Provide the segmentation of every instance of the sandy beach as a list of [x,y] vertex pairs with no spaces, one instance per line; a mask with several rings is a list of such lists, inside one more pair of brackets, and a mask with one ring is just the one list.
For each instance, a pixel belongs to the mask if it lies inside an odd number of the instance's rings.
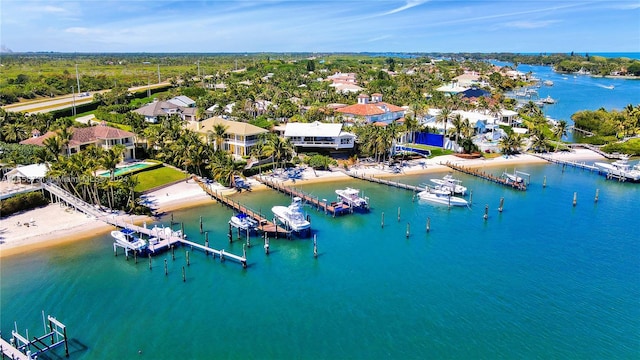
[[[0,257],[8,256],[26,252],[36,248],[43,248],[86,239],[111,231],[115,227],[56,203],[3,218],[0,225]],[[378,164],[368,163],[357,164],[350,167],[349,171],[377,177],[391,177],[449,171],[451,169],[441,164],[448,161],[457,165],[476,168],[485,167],[514,166],[520,164],[548,163],[543,159],[527,153],[506,157],[498,157],[487,160],[483,158],[475,159],[465,159],[452,155],[448,155],[430,159],[404,161],[399,171]],[[192,180],[175,184],[142,196],[143,201],[159,214],[185,208],[203,205],[215,202]],[[305,168],[294,177],[280,170],[269,177],[281,181],[285,185],[295,185],[334,181],[343,181],[351,178],[340,168],[329,171],[321,171]],[[575,151],[549,154],[552,158],[579,162],[599,160],[604,158],[591,150],[577,149]],[[120,214],[119,218],[123,221],[139,224],[143,222],[153,222],[153,218]],[[252,191],[266,190],[266,187],[253,178],[248,178],[247,182],[251,185]],[[226,195],[232,195],[237,190],[225,188],[216,183],[208,185]]]

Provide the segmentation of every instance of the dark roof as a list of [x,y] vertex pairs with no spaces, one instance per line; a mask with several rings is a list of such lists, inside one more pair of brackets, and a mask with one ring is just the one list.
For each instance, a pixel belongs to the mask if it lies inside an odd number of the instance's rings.
[[467,98],[469,98],[490,97],[491,93],[488,91],[479,88],[473,87],[471,88],[459,93],[462,97]]

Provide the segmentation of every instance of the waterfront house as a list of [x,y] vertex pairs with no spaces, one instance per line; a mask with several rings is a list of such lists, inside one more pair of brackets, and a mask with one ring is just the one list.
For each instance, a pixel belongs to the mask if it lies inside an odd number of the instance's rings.
[[355,143],[356,135],[342,130],[343,125],[334,123],[321,123],[316,121],[312,123],[287,123],[285,128],[284,137],[290,139],[291,143],[297,148],[307,150],[320,150],[324,149],[335,150],[353,150]]
[[227,120],[220,117],[212,117],[201,121],[193,121],[188,123],[187,129],[200,133],[207,143],[215,144],[216,140],[215,129],[216,125],[221,125],[225,127],[225,132],[223,142],[219,148],[230,153],[237,158],[241,158],[250,155],[252,149],[257,145],[260,134],[268,133],[268,130],[243,122],[233,121]]
[[145,121],[151,123],[158,123],[162,117],[167,117],[173,115],[178,115],[183,121],[191,121],[196,120],[196,114],[197,110],[195,107],[195,101],[185,96],[178,96],[166,101],[160,101],[156,100],[133,111],[135,113],[141,114],[145,117]]
[[[136,134],[101,124],[99,125],[84,128],[74,127],[70,128],[71,134],[67,148],[63,149],[64,153],[74,154],[92,145],[105,150],[109,150],[116,145],[125,145],[125,150],[122,157],[124,161],[135,159],[135,140]],[[42,135],[35,135],[28,139],[21,141],[20,144],[26,144],[40,146],[44,146],[44,141],[48,138],[56,136],[58,132],[50,131]]]
[[386,125],[404,118],[405,111],[402,107],[387,103],[382,101],[382,94],[374,93],[370,99],[369,95],[364,94],[358,95],[358,103],[336,109],[336,112],[342,114],[346,122],[355,122],[361,119],[366,123],[384,122]]

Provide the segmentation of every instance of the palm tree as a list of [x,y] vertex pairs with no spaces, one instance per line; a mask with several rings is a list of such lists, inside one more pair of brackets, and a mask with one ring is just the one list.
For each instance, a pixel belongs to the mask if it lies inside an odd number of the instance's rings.
[[546,135],[541,131],[537,131],[531,138],[532,142],[531,141],[530,149],[532,149],[537,152],[546,152],[548,148]]
[[[465,122],[461,114],[457,113],[455,115],[454,113],[452,120],[453,130],[455,134],[456,143],[459,143],[459,138],[460,134],[464,131],[465,123]],[[468,124],[468,119],[467,122]]]
[[442,146],[444,150],[446,139],[447,125],[449,118],[450,117],[452,113],[452,109],[448,105],[444,105],[446,106],[443,106],[440,112],[437,116],[436,118],[436,122],[440,122],[444,124],[444,136]]
[[294,148],[289,139],[283,139],[275,135],[269,137],[269,139],[262,149],[264,157],[273,157],[274,163],[274,171],[276,168],[278,163],[282,161],[283,168],[285,163],[285,162],[291,158],[295,152]]
[[222,147],[225,139],[226,131],[229,127],[221,123],[220,123],[213,125],[213,134],[215,141],[215,146],[217,150],[222,150]]
[[69,157],[71,154],[69,145],[73,135],[73,128],[71,128],[65,127],[59,130],[58,130],[57,134],[60,138],[62,146],[66,149],[66,152]]
[[209,164],[206,166],[211,170],[212,178],[215,180],[225,186],[235,186],[235,176],[241,176],[244,165],[243,163],[234,161],[232,156],[223,152],[217,151],[214,152]]
[[558,142],[556,144],[556,150],[555,148],[556,152],[561,141],[562,137],[567,135],[567,131],[568,125],[566,121],[564,120],[560,120],[556,125],[553,130],[553,134],[556,138]]

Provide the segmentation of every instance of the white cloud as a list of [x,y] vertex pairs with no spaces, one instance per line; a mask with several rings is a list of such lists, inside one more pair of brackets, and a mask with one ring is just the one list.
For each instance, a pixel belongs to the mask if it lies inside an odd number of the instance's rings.
[[557,20],[548,20],[544,21],[514,21],[505,23],[503,27],[512,28],[531,29],[549,27],[547,26],[560,22]]
[[393,9],[382,14],[383,16],[385,15],[389,15],[401,12],[412,8],[416,6],[418,6],[428,1],[426,0],[415,0],[411,1],[411,0],[404,5],[400,7]]
[[82,35],[102,34],[104,31],[97,29],[92,29],[84,27],[72,27],[65,29],[64,32],[73,34]]

